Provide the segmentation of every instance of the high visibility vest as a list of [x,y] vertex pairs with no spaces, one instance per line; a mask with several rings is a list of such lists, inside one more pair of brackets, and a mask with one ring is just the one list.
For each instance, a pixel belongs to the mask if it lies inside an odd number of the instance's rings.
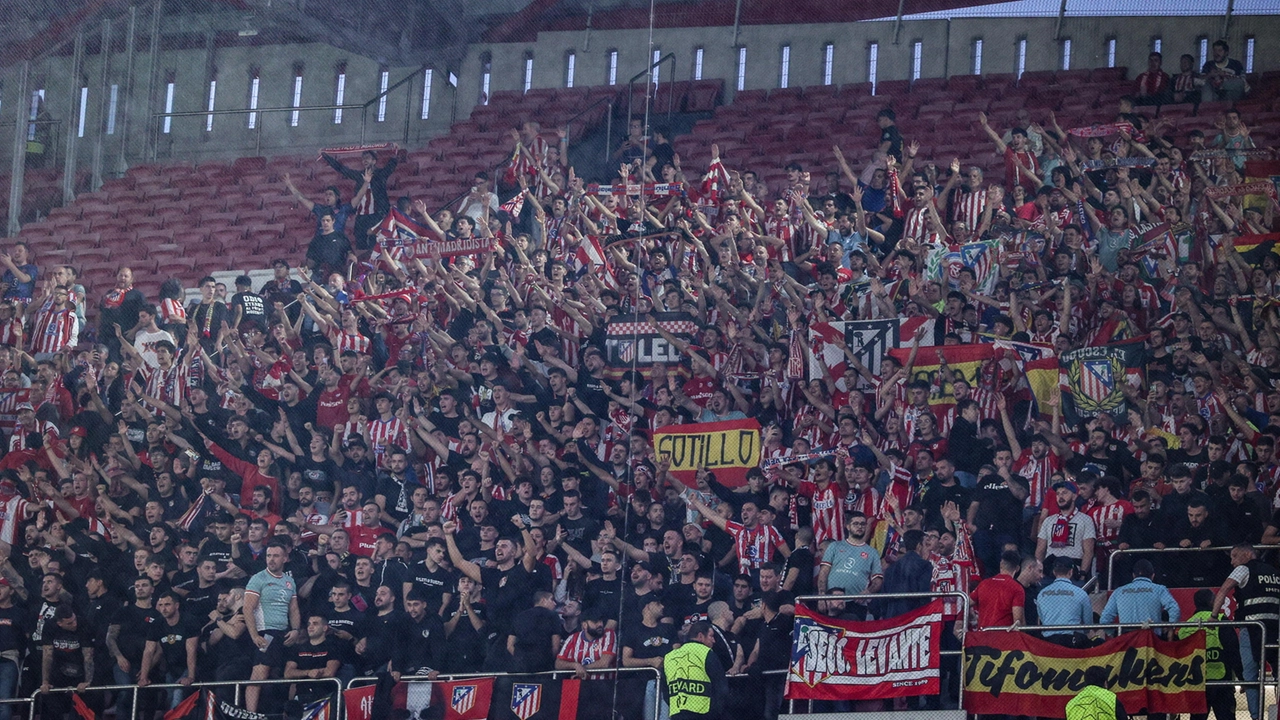
[[[1199,628],[1186,627],[1178,629],[1178,638],[1185,638],[1196,632],[1203,630],[1205,634],[1205,654],[1206,660],[1205,671],[1207,680],[1220,680],[1226,678],[1226,669],[1222,655],[1223,647],[1220,640],[1220,627],[1214,626]],[[1210,611],[1199,611],[1188,618],[1186,622],[1209,621],[1215,620]]]
[[673,716],[682,711],[703,715],[711,712],[711,681],[706,670],[706,661],[711,648],[699,642],[689,642],[670,652],[663,658],[663,671],[669,698],[669,713]]
[[1066,704],[1066,720],[1116,720],[1116,709],[1117,697],[1113,692],[1101,687],[1091,685],[1085,687],[1071,700]]

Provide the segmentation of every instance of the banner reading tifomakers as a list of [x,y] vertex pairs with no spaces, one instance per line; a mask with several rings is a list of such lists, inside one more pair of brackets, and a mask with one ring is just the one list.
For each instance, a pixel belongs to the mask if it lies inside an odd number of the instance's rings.
[[881,621],[859,622],[838,620],[817,613],[800,604],[796,604],[791,663],[787,679],[786,698],[793,700],[866,700],[934,694],[939,693],[939,656],[943,601],[938,599],[914,611]]
[[1108,672],[1107,688],[1116,693],[1130,715],[1148,713],[1206,713],[1203,633],[1197,633],[1183,640],[1160,640],[1148,629],[1123,634],[1089,650],[1073,650],[1037,639],[1021,632],[997,631],[972,631],[965,637],[965,710],[971,713],[1017,715],[1064,718],[1066,703],[1086,685],[1084,674],[1090,667],[1104,667]]
[[665,426],[654,433],[654,448],[658,457],[667,456],[670,461],[669,473],[688,487],[696,487],[696,471],[702,467],[715,474],[716,480],[730,487],[745,485],[747,471],[759,465],[761,446],[759,423],[753,419]]

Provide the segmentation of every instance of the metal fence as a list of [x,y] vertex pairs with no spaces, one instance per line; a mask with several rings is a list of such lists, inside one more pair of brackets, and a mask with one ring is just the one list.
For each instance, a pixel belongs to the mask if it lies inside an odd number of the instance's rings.
[[[212,689],[222,687],[234,687],[234,702],[239,705],[243,688],[251,686],[312,685],[331,684],[334,690],[336,707],[341,708],[343,683],[337,678],[325,678],[323,679],[276,679],[194,682],[189,685],[177,683],[155,683],[142,687],[135,685],[114,685],[90,686],[83,692],[132,692],[130,720],[138,720],[139,696],[144,693],[156,691],[188,690],[196,692],[202,689]],[[33,716],[42,696],[76,693],[77,689],[73,687],[55,688],[45,691],[38,689],[28,698],[8,700],[0,702],[27,704]]]

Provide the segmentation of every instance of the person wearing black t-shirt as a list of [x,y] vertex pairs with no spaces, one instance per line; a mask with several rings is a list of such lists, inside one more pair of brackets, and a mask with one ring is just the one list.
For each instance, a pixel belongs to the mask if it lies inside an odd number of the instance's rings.
[[414,588],[407,594],[405,605],[408,621],[405,627],[405,648],[403,672],[410,675],[424,676],[433,679],[437,678],[446,650],[446,630],[438,614],[429,608],[429,599],[426,592],[420,588]]
[[438,538],[433,538],[426,543],[426,556],[423,561],[416,563],[409,568],[407,578],[403,585],[403,595],[407,598],[410,591],[415,588],[421,589],[426,594],[429,611],[441,615],[452,598],[452,589],[455,584],[455,574],[443,565],[447,550],[446,542]]
[[206,678],[212,677],[215,681],[242,680],[250,677],[253,654],[256,649],[251,640],[247,631],[245,618],[242,611],[243,588],[225,588],[219,591],[216,608],[209,615],[202,631],[202,642],[204,651],[203,668],[210,668],[209,672],[198,671],[200,677]]
[[[620,643],[622,647],[622,668],[655,668],[661,671],[664,656],[676,646],[678,627],[670,622],[664,622],[664,606],[661,599],[655,596],[644,605],[640,622],[622,628]],[[654,716],[655,705],[659,696],[656,679],[645,681],[644,717]]]
[[[337,677],[342,661],[342,650],[334,640],[329,637],[330,627],[324,615],[312,614],[307,619],[307,642],[294,647],[289,651],[283,675],[284,679],[321,679]],[[296,685],[291,688],[290,696],[305,704],[312,702],[332,692],[332,685],[328,683],[309,682]]]
[[476,583],[469,576],[458,576],[453,599],[444,614],[449,651],[444,660],[445,670],[450,673],[477,673],[483,665],[486,646],[487,622],[487,609]]
[[[133,585],[134,602],[125,604],[116,614],[108,629],[107,647],[112,657],[115,684],[128,685],[137,682],[141,669],[146,643],[150,628],[154,624],[160,622],[160,618],[153,606],[154,583],[150,577],[144,575],[136,578]],[[133,693],[122,693],[117,696],[116,707],[118,717],[128,717],[129,705],[132,701]],[[139,706],[145,706],[145,702],[140,702]]]
[[[163,683],[178,683],[188,687],[196,678],[196,659],[200,629],[195,622],[183,617],[180,607],[181,599],[176,593],[170,591],[162,594],[156,602],[156,611],[162,620],[152,624],[148,632],[138,685],[143,688],[151,683],[153,668],[163,668]],[[186,695],[184,690],[174,690],[169,708],[177,706]]]
[[352,593],[350,584],[345,580],[338,580],[328,592],[328,604],[325,608],[326,623],[331,636],[339,650],[339,657],[344,665],[354,666],[356,660],[354,648],[358,631],[364,615],[351,606]]
[[782,588],[798,596],[810,595],[815,593],[815,556],[810,546],[813,540],[813,532],[811,528],[803,527],[797,530],[795,537],[795,548],[785,561],[783,576]]
[[483,596],[489,610],[492,643],[486,655],[486,670],[499,669],[505,664],[506,640],[511,621],[528,600],[536,562],[536,551],[532,536],[520,516],[511,519],[522,530],[523,551],[513,538],[503,537],[496,542],[494,553],[496,567],[482,567],[463,557],[453,536],[457,529],[455,521],[446,522],[443,526],[450,559],[455,569],[480,583],[483,589]]
[[[65,688],[74,687],[82,694],[89,685],[94,673],[94,661],[91,632],[88,627],[80,623],[74,610],[69,603],[63,603],[58,607],[46,628],[42,642],[41,691],[46,694],[53,688]],[[50,693],[43,696],[41,717],[55,718],[62,717],[71,709],[71,696],[66,693]],[[83,695],[84,702],[96,712],[99,708],[100,696],[96,693]]]
[[[13,602],[13,589],[8,580],[0,576],[0,701],[14,698],[18,677],[22,651],[26,645],[23,635],[24,610]],[[0,705],[0,720],[9,720],[12,710],[12,705]]]
[[506,648],[511,657],[510,671],[518,673],[544,672],[555,669],[555,658],[564,634],[560,617],[555,611],[555,600],[550,592],[538,591],[533,594],[534,605],[516,616],[505,639]]
[[[220,588],[216,576],[217,565],[215,560],[206,557],[201,559],[195,569],[196,581],[187,586],[183,606],[183,612],[187,617],[203,621],[216,607]],[[179,588],[175,587],[174,591],[182,592]]]

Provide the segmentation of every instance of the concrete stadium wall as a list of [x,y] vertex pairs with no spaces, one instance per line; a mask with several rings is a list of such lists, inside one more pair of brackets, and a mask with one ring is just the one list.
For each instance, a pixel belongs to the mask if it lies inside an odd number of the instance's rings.
[[[79,168],[87,168],[101,136],[105,178],[149,159],[147,135],[159,126],[149,116],[164,109],[166,75],[172,73],[175,83],[174,112],[202,112],[198,117],[173,117],[169,134],[156,132],[156,156],[159,161],[302,153],[324,146],[353,144],[361,141],[361,111],[346,109],[341,125],[333,123],[333,110],[302,112],[297,128],[289,125],[289,112],[258,115],[258,129],[248,129],[246,115],[217,115],[211,131],[206,131],[209,67],[217,68],[216,110],[247,109],[251,66],[260,69],[259,108],[287,107],[291,105],[294,63],[303,63],[302,106],[330,105],[334,103],[337,65],[346,63],[346,104],[360,104],[378,95],[380,67],[373,61],[317,43],[285,46],[232,48],[167,51],[160,54],[152,103],[148,108],[149,53],[135,53],[133,90],[125,102],[126,58],[121,52],[109,57],[108,83],[121,85],[116,134],[105,136],[99,56],[88,57],[78,78],[71,78],[71,57],[52,57],[33,66],[26,98],[18,98],[17,67],[0,73],[0,173],[9,167],[17,115],[27,109],[31,90],[44,87],[48,113],[62,124],[54,126],[55,146],[66,147],[68,128],[78,125],[80,87],[89,87],[84,136],[75,140]],[[905,21],[895,44],[893,21],[782,26],[742,26],[737,44],[747,49],[746,89],[778,88],[781,46],[791,46],[789,84],[793,87],[822,84],[823,45],[834,45],[833,83],[860,83],[868,80],[868,47],[878,44],[878,82],[910,79],[913,42],[922,42],[921,77],[932,78],[971,73],[973,40],[983,38],[983,74],[1015,72],[1018,39],[1027,39],[1026,71],[1060,69],[1063,46],[1054,38],[1055,18],[979,18]],[[416,145],[447,131],[452,120],[464,120],[481,97],[481,56],[491,56],[490,92],[523,89],[525,52],[534,53],[533,88],[564,88],[566,53],[576,55],[575,86],[606,84],[608,51],[618,50],[617,80],[621,84],[647,66],[650,50],[647,30],[542,33],[535,44],[478,44],[471,47],[457,73],[457,89],[445,82],[450,69],[434,69],[429,119],[421,119],[423,80],[413,67],[387,67],[391,84],[413,73],[414,80],[388,95],[385,121],[376,122],[376,106],[370,107],[363,131],[364,142],[398,141]],[[1116,65],[1130,67],[1130,77],[1144,68],[1152,37],[1162,37],[1166,71],[1176,71],[1179,53],[1197,54],[1198,37],[1217,38],[1222,20],[1218,17],[1090,17],[1065,19],[1061,36],[1072,40],[1072,68],[1105,67],[1107,38],[1117,37]],[[737,55],[732,27],[659,30],[654,33],[654,48],[676,56],[675,78],[690,79],[695,48],[704,48],[702,78],[723,78],[730,98],[735,87]],[[1280,68],[1280,16],[1234,17],[1229,36],[1233,57],[1243,58],[1246,38],[1256,38],[1254,60],[1257,72]],[[664,80],[673,74],[664,66]]]

